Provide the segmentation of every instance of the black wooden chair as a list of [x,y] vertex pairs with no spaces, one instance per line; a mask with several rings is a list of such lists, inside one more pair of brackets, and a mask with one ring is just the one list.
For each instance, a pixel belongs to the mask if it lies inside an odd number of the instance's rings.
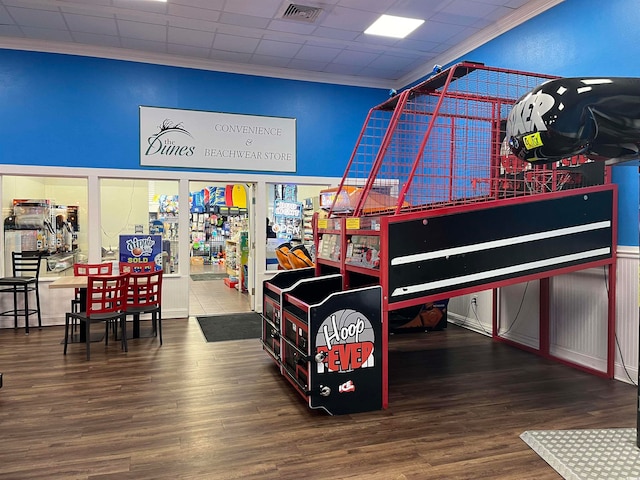
[[[1,316],[14,316],[14,328],[18,329],[18,316],[24,316],[25,322],[25,334],[29,335],[29,315],[37,314],[39,329],[42,325],[39,292],[39,275],[42,258],[40,254],[34,255],[26,255],[22,253],[12,252],[12,276],[0,278],[0,293],[11,293],[13,296],[13,309],[0,313]],[[30,292],[35,292],[36,305],[34,309],[29,307],[29,296]],[[22,305],[20,308],[19,296],[22,296]]]

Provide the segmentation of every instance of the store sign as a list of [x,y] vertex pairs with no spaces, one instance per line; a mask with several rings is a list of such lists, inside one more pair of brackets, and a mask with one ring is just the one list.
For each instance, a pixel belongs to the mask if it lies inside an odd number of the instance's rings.
[[140,106],[140,163],[144,166],[176,167],[214,169],[253,170],[259,171],[296,172],[296,118],[290,118],[244,115]]

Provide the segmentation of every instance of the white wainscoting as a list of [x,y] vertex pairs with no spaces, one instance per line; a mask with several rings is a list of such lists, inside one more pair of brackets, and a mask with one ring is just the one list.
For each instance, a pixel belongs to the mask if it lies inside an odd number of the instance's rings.
[[616,329],[617,337],[615,368],[615,378],[622,381],[630,382],[629,376],[633,382],[637,384],[638,376],[639,330],[639,293],[638,289],[639,283],[639,272],[638,268],[640,256],[640,251],[638,247],[618,247],[618,254],[616,289]]
[[[550,280],[550,352],[557,357],[602,371],[606,371],[607,283],[608,270],[602,267],[554,277]],[[616,291],[616,336],[615,379],[626,382],[638,382],[639,320],[638,264],[640,256],[638,247],[618,247]],[[533,281],[498,289],[498,323],[501,336],[530,347],[537,349],[539,344],[539,281]],[[449,300],[449,322],[480,332],[491,330],[491,319],[492,291],[477,292],[477,317],[471,303],[471,294]]]

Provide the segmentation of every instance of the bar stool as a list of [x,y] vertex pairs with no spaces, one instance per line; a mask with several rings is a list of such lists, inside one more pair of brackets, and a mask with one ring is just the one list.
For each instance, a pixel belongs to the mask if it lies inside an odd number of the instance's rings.
[[[41,254],[27,256],[22,253],[12,252],[12,277],[0,277],[0,293],[12,293],[13,297],[13,309],[0,313],[1,316],[14,316],[14,329],[18,329],[18,316],[21,315],[25,317],[25,334],[29,335],[29,316],[37,313],[38,321],[38,328],[42,326],[41,318],[39,292],[39,276],[42,257]],[[35,291],[36,304],[36,308],[29,308],[29,292]],[[23,308],[18,308],[18,296],[20,293],[23,297]]]

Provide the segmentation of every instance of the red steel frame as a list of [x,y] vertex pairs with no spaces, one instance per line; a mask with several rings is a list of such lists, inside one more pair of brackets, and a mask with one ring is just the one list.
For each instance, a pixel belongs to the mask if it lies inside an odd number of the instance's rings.
[[[515,100],[552,76],[487,67],[478,63],[462,62],[403,92],[370,110],[329,210],[329,218],[342,222],[336,227],[322,229],[314,222],[317,248],[319,233],[340,234],[342,260],[318,259],[317,272],[322,273],[322,265],[341,271],[346,288],[350,288],[350,273],[369,275],[383,288],[383,406],[388,407],[388,311],[532,280],[540,280],[541,290],[540,346],[537,350],[501,337],[498,333],[496,300],[494,294],[493,338],[596,375],[612,378],[614,373],[615,345],[615,295],[617,208],[614,201],[612,255],[610,259],[588,262],[580,265],[503,281],[489,282],[479,287],[454,289],[389,305],[388,230],[390,224],[504,205],[565,196],[571,188],[587,193],[605,188],[616,190],[612,187],[582,186],[580,174],[559,164],[532,167],[500,150],[506,118]],[[609,267],[607,370],[603,372],[555,357],[549,352],[549,277],[604,265]],[[380,268],[376,270],[345,264],[347,235],[380,235]],[[347,230],[346,216],[359,218],[380,217],[378,230]],[[345,199],[355,188],[358,193],[345,210]],[[565,163],[574,166],[584,163],[585,159],[568,159]],[[610,175],[606,169],[604,183],[609,183]],[[368,202],[376,194],[376,203]]]

